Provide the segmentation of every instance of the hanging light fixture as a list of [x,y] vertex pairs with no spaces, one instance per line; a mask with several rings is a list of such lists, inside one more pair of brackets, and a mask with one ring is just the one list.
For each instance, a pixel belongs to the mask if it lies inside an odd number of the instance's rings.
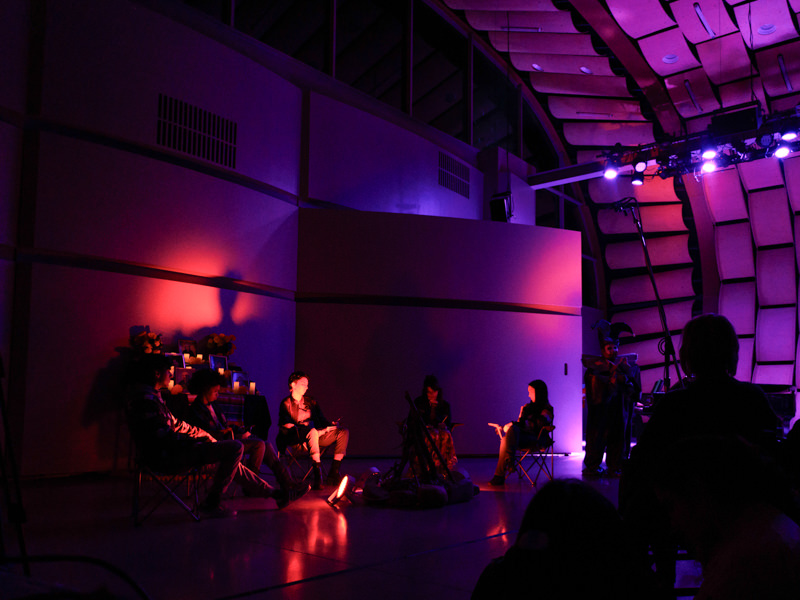
[[635,170],[632,176],[632,185],[639,186],[643,185],[644,181],[644,172]]

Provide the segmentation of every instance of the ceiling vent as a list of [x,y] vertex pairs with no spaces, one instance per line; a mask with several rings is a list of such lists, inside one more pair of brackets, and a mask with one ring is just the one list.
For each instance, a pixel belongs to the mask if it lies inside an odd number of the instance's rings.
[[459,194],[468,199],[470,190],[469,180],[470,178],[470,168],[447,154],[439,152],[439,168],[438,179],[439,185]]

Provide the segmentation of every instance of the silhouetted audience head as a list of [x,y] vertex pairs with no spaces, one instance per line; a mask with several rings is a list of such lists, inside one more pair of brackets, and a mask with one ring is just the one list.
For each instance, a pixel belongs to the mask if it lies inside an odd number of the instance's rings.
[[729,320],[723,316],[714,314],[704,314],[692,319],[685,325],[682,335],[682,342],[679,354],[681,366],[687,374],[701,377],[726,374],[734,376],[737,370],[739,350],[739,342],[735,331]]
[[193,374],[188,384],[188,390],[191,394],[195,394],[200,397],[205,396],[214,386],[225,386],[227,382],[226,378],[219,373],[210,369],[202,369]]
[[538,379],[530,382],[528,386],[534,389],[535,393],[536,402],[542,402],[549,405],[549,396],[548,389],[546,383],[542,380]]
[[146,354],[133,364],[132,369],[132,381],[135,383],[153,386],[161,379],[164,374],[172,368],[173,364],[169,358],[161,354]]
[[576,479],[555,479],[543,486],[528,505],[514,545],[503,557],[492,562],[483,572],[473,592],[473,600],[510,597],[536,597],[556,599],[586,598],[615,600],[652,597],[649,572],[633,558],[632,546],[621,519],[612,503],[592,487]]

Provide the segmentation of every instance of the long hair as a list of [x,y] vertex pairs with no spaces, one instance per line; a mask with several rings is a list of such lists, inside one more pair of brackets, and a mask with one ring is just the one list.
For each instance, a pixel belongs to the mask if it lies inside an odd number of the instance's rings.
[[546,383],[542,380],[536,379],[527,384],[535,390],[535,402],[537,403],[542,402],[547,405],[549,405],[549,396],[548,389]]

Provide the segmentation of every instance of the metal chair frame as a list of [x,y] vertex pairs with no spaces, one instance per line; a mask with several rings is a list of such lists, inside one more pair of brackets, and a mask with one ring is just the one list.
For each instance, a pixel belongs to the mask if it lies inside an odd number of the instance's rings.
[[[161,473],[137,461],[134,467],[134,487],[132,501],[132,516],[135,526],[139,526],[163,503],[170,498],[196,521],[200,521],[199,510],[199,482],[201,478],[200,467],[194,467],[175,474]],[[143,504],[141,496],[144,478],[154,481],[159,489],[156,494],[148,499]],[[178,489],[184,485],[187,486],[189,498],[191,505],[184,501],[178,494]]]
[[[535,488],[542,472],[544,472],[548,480],[552,480],[554,476],[554,449],[555,443],[551,436],[551,442],[546,446],[533,446],[521,447],[517,449],[517,454],[512,470],[516,471],[520,479],[527,478],[531,485]],[[542,428],[552,433],[555,428],[553,425]],[[531,477],[530,471],[538,466],[535,477]],[[530,459],[526,467],[525,463],[525,459]]]

